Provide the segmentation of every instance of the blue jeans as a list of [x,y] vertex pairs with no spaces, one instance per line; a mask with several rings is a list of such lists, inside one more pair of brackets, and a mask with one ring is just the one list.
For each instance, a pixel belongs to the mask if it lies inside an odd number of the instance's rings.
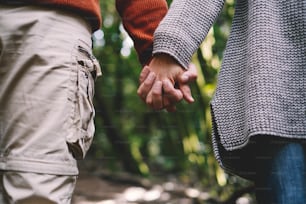
[[305,154],[306,146],[299,141],[290,142],[282,140],[279,141],[271,140],[267,142],[259,141],[260,145],[257,145],[256,164],[256,171],[257,175],[255,180],[256,192],[256,198],[259,204],[306,204],[306,181],[305,177],[306,171],[305,160],[306,162]]

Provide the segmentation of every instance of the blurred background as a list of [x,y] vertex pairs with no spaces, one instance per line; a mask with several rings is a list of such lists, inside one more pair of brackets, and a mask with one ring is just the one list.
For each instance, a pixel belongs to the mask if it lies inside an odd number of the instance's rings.
[[93,203],[106,204],[143,203],[172,203],[188,204],[205,203],[228,203],[249,204],[254,203],[252,184],[238,177],[227,174],[220,168],[214,156],[211,144],[211,123],[209,103],[214,92],[218,73],[221,63],[223,53],[229,33],[234,12],[234,0],[227,0],[221,14],[210,31],[204,42],[193,57],[193,62],[197,67],[199,75],[197,81],[191,85],[195,103],[190,105],[183,101],[178,104],[177,112],[153,111],[146,106],[137,95],[138,79],[141,68],[132,41],[124,30],[115,8],[114,0],[101,1],[103,20],[103,27],[98,31],[94,33],[94,53],[99,60],[102,68],[103,76],[97,80],[96,85],[95,105],[96,109],[96,133],[93,144],[84,161],[80,161],[79,166],[81,172],[73,200],[74,204],[89,204]]

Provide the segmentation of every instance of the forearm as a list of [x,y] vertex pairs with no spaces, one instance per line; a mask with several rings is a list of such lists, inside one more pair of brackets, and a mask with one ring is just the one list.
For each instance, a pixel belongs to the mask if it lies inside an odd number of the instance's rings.
[[198,48],[206,36],[209,30],[223,8],[224,0],[174,0],[171,5],[169,11],[156,30],[154,36],[154,45],[153,54],[166,53],[170,55],[185,68],[187,68],[191,58],[194,53]]
[[116,7],[120,16],[121,16],[123,25],[126,30],[134,42],[134,46],[137,52],[140,61],[142,65],[147,64],[152,55],[153,43],[153,35],[155,30],[166,13],[168,9],[167,4],[165,0],[116,0]]

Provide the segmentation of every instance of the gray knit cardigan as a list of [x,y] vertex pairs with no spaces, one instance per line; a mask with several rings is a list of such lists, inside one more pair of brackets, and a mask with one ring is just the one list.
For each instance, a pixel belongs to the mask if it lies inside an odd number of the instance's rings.
[[[267,135],[288,138],[295,138],[306,139],[306,0],[236,0],[235,14],[230,35],[226,48],[221,69],[219,74],[217,88],[213,99],[211,103],[213,119],[213,143],[215,155],[222,167],[229,171],[247,178],[251,169],[242,169],[243,164],[239,160],[239,149],[243,149],[254,135]],[[187,67],[193,54],[205,38],[209,30],[222,9],[224,4],[224,0],[174,0],[170,7],[169,12],[158,27],[154,35],[154,53],[167,53],[174,57],[183,67]]]

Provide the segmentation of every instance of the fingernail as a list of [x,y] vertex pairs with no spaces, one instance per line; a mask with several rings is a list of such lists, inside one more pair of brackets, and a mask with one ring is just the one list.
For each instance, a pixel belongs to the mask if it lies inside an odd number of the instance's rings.
[[185,83],[186,80],[187,82],[189,77],[187,75],[183,75],[182,78],[182,79]]
[[148,76],[151,81],[155,79],[155,74],[152,72],[150,72],[149,76]]
[[194,101],[194,99],[191,95],[189,98],[188,96],[188,101],[189,103],[193,103]]

